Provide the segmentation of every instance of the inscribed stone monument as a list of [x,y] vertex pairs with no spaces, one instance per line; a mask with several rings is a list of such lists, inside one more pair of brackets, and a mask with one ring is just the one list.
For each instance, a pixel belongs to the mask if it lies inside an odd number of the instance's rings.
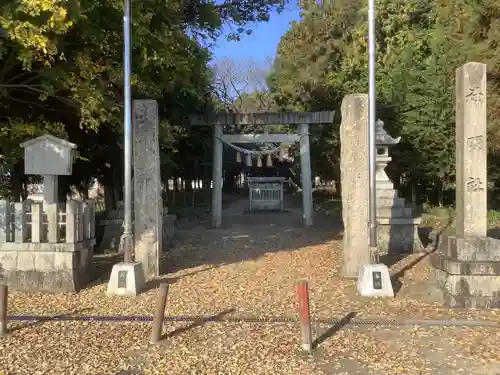
[[350,278],[357,278],[361,267],[370,263],[371,257],[369,249],[368,206],[369,192],[368,179],[368,96],[364,94],[354,94],[345,96],[341,106],[341,113],[342,119],[340,131],[341,149],[341,182],[343,187],[342,192],[342,214],[344,225],[342,276]]
[[486,64],[470,62],[456,70],[456,179],[457,229],[456,233],[458,238],[468,235],[486,236],[487,226],[487,190],[486,107]]
[[134,155],[134,222],[135,262],[141,262],[146,279],[160,275],[160,254],[162,247],[162,229],[163,207],[161,195],[161,187],[159,141],[159,119],[157,102],[153,100],[135,100],[133,104]]
[[438,252],[432,254],[431,261],[444,304],[449,307],[468,308],[500,308],[500,240],[487,237],[487,155],[486,132],[486,64],[471,62],[456,70],[456,203],[457,207],[456,224],[456,236],[450,236],[441,241]]

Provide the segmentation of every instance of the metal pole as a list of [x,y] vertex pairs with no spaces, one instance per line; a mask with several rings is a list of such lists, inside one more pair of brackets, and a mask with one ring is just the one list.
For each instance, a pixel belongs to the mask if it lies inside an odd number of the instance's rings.
[[129,263],[133,261],[133,244],[132,221],[132,132],[131,115],[132,117],[131,102],[131,41],[130,0],[124,0],[123,30],[124,34],[124,213],[123,234],[120,240],[120,248],[124,255],[124,262]]
[[368,62],[369,68],[369,99],[368,104],[369,140],[369,229],[370,233],[369,240],[369,246],[373,252],[377,246],[377,228],[376,205],[376,179],[375,175],[376,167],[375,123],[376,109],[375,74],[376,51],[375,18],[375,0],[369,0],[368,17],[368,50],[369,58]]

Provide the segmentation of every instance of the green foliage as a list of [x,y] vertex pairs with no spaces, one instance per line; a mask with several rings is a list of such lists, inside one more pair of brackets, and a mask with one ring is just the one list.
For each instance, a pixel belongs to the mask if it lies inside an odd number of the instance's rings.
[[[500,59],[497,46],[500,41],[499,25],[500,3],[486,0],[474,2],[444,0],[432,3],[422,0],[399,1],[377,0],[377,55],[377,116],[385,121],[386,129],[392,136],[402,136],[402,141],[392,152],[394,161],[387,171],[398,185],[401,180],[405,186],[417,186],[421,191],[431,187],[436,190],[436,199],[440,201],[446,188],[453,187],[455,175],[454,94],[455,69],[467,61],[485,61],[491,73],[489,80],[489,142],[492,160],[498,163],[500,128],[498,121],[500,108],[498,75]],[[348,93],[367,92],[368,87],[367,64],[367,3],[345,0],[333,2],[323,2],[319,5],[311,1],[302,2],[302,20],[294,24],[281,40],[273,72],[268,79],[274,99],[283,108],[301,110],[317,110],[326,109],[339,111],[342,98]],[[339,154],[338,135],[338,121],[334,129],[314,132],[312,141],[315,148],[313,162],[319,175],[338,175]]]
[[[73,174],[67,182],[84,191],[94,178],[108,185],[122,185],[122,150],[121,131],[123,119],[123,0],[6,0],[0,6],[0,154],[1,178],[10,171],[12,185],[20,186],[22,175],[20,142],[47,132],[64,137],[77,144],[80,153]],[[237,39],[239,34],[252,32],[247,26],[249,22],[267,20],[271,8],[282,8],[283,2],[278,0],[216,1],[187,0],[175,1],[146,0],[141,2],[132,1],[132,97],[158,100],[160,110],[160,146],[163,179],[174,175],[189,174],[194,177],[207,174],[210,164],[212,142],[210,129],[189,129],[187,114],[210,111],[214,105],[210,91],[212,78],[208,63],[211,57],[210,49],[215,38],[221,35],[224,25],[235,26],[228,38]]]
[[27,123],[23,118],[8,118],[6,122],[4,122],[0,128],[0,168],[9,169],[20,160],[22,159],[23,151],[20,146],[21,143],[29,139],[35,138],[47,133],[55,135],[65,139],[64,125],[61,123],[53,123],[41,120]]

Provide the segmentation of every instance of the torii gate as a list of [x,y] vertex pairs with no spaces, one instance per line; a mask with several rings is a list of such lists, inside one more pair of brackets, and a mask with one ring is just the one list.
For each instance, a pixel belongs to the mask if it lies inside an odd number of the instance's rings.
[[[300,142],[301,181],[304,224],[311,227],[313,212],[311,165],[310,155],[309,132],[309,125],[316,124],[333,124],[334,111],[324,111],[322,112],[291,112],[261,113],[214,113],[202,115],[190,115],[189,119],[192,126],[214,126],[213,149],[213,175],[212,204],[212,226],[219,229],[222,224],[222,196],[223,174],[223,142],[234,143],[287,143]],[[235,125],[272,125],[298,125],[298,134],[224,134],[224,126]]]

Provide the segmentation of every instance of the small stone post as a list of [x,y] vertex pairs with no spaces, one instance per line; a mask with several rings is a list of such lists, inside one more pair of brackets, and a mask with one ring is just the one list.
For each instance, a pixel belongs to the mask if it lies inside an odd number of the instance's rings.
[[369,192],[368,179],[368,96],[364,94],[352,94],[344,97],[341,107],[341,113],[342,119],[340,131],[341,147],[341,173],[342,195],[342,213],[344,225],[343,256],[343,261],[341,272],[344,277],[351,278],[357,278],[361,266],[371,263],[371,255],[369,250],[368,205]]
[[456,237],[461,238],[470,235],[485,237],[487,233],[487,145],[486,92],[487,88],[486,65],[481,63],[470,62],[465,64],[456,70],[456,205],[457,209],[456,218]]
[[66,204],[66,243],[78,243],[78,231],[77,224],[78,206],[79,202],[72,200],[68,200]]
[[42,214],[43,210],[42,203],[37,202],[31,204],[31,242],[36,243],[40,243],[42,239],[43,227]]
[[299,124],[300,146],[301,178],[304,222],[306,226],[312,226],[313,222],[312,182],[310,153],[309,134],[309,124]]
[[25,207],[23,203],[14,203],[15,229],[15,243],[22,243],[26,240],[27,236],[27,227],[26,222]]
[[212,226],[215,228],[220,228],[222,224],[222,201],[223,167],[223,144],[221,138],[223,134],[223,125],[214,125],[213,152],[213,173],[212,204]]
[[0,200],[0,243],[7,242],[11,239],[11,228],[10,224],[11,220],[11,205],[10,201],[6,200]]

